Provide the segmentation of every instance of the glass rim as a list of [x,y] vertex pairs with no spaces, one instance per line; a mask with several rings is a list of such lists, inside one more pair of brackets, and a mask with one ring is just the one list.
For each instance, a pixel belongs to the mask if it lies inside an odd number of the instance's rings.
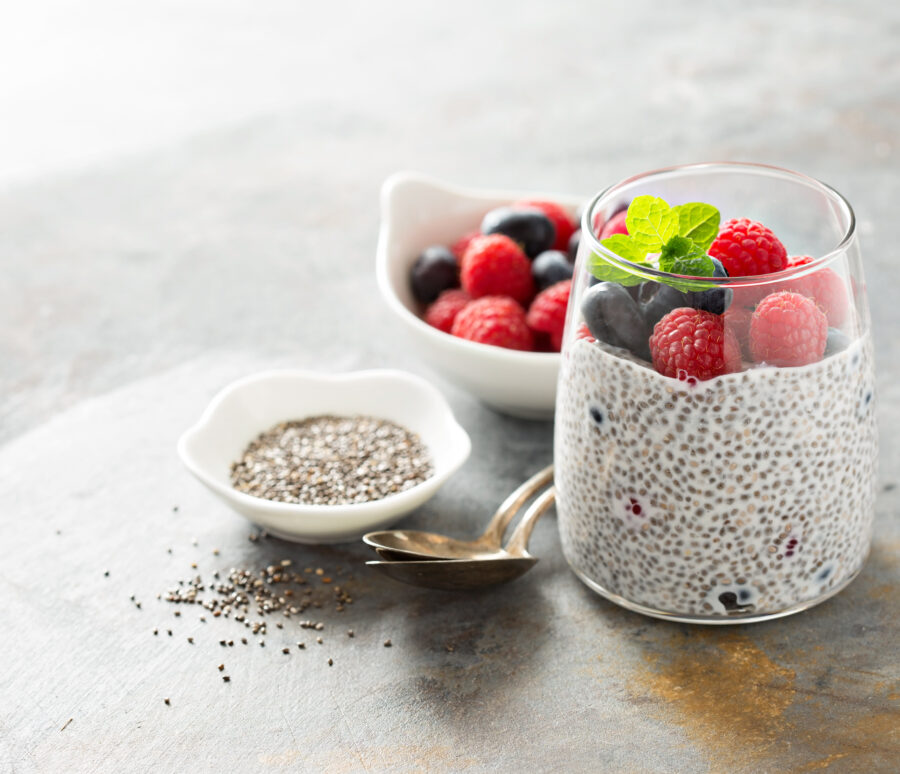
[[[831,186],[815,178],[778,166],[751,162],[718,161],[685,164],[655,169],[626,178],[603,189],[592,198],[582,214],[581,233],[587,237],[593,253],[598,253],[611,264],[644,279],[676,279],[682,284],[689,286],[693,283],[707,288],[718,285],[736,287],[765,285],[813,273],[845,251],[856,235],[856,218],[853,208],[844,196]],[[712,169],[716,168],[792,180],[817,191],[836,203],[847,217],[848,225],[845,233],[836,246],[823,255],[813,256],[809,263],[761,275],[717,277],[698,277],[669,273],[652,266],[633,262],[614,253],[602,245],[592,226],[594,212],[600,202],[613,196],[623,188],[638,181],[680,173]]]

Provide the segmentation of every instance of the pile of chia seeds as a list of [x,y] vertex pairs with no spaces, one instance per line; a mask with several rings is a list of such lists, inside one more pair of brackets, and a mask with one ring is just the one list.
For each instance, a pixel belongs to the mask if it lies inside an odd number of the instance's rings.
[[429,478],[434,473],[430,454],[417,435],[391,421],[363,416],[342,417],[320,416],[297,421],[282,422],[259,436],[247,447],[240,460],[232,464],[231,477],[233,488],[249,495],[279,502],[316,505],[342,505],[374,501],[407,490]]

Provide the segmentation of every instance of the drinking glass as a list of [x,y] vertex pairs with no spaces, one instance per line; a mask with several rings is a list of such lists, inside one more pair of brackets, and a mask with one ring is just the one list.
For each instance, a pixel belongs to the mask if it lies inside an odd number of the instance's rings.
[[[584,213],[562,353],[554,442],[558,520],[564,554],[576,575],[594,591],[624,607],[652,616],[689,622],[727,623],[769,619],[797,612],[837,594],[858,574],[868,554],[872,530],[877,453],[870,321],[853,211],[847,201],[831,187],[803,175],[775,167],[734,163],[710,163],[658,170],[627,179],[597,194]],[[690,279],[627,260],[605,248],[595,232],[635,197],[658,196],[672,206],[704,201],[717,207],[723,221],[745,217],[771,228],[792,256],[808,256],[779,272],[755,276]],[[650,339],[659,322],[658,293],[680,293],[678,307],[693,308],[712,291],[721,305],[707,319],[729,354],[722,374],[698,379],[685,369],[666,375],[653,366]],[[760,344],[766,336],[807,336],[811,318],[817,326],[828,325],[825,351],[802,365],[784,361]],[[775,293],[812,298],[805,316],[783,315],[775,329],[761,311],[783,297],[766,300]],[[607,292],[620,300],[598,311],[586,299]]]

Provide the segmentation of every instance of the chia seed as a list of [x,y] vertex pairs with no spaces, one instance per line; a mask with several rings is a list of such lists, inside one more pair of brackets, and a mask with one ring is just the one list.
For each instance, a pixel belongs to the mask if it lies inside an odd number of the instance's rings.
[[367,416],[340,417],[328,415],[281,423],[263,433],[247,447],[240,460],[232,464],[231,479],[233,487],[243,493],[270,500],[297,504],[342,505],[374,501],[410,489],[433,475],[431,455],[417,435],[392,422]]

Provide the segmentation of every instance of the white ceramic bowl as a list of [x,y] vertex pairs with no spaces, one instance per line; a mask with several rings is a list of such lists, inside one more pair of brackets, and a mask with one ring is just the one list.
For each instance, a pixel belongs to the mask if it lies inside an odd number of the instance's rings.
[[386,179],[381,192],[382,219],[376,258],[377,277],[380,291],[407,331],[410,344],[420,358],[450,381],[462,387],[490,406],[506,413],[528,418],[551,418],[553,413],[560,356],[555,353],[528,353],[479,344],[448,335],[428,325],[419,317],[409,282],[409,271],[416,258],[425,247],[434,244],[450,245],[466,233],[478,228],[484,214],[494,208],[521,199],[545,199],[558,202],[574,211],[585,199],[543,193],[468,190],[447,185],[419,174],[403,172]]
[[[187,468],[216,495],[255,524],[284,539],[307,543],[351,542],[371,530],[386,527],[428,500],[466,460],[472,447],[468,435],[456,421],[445,399],[434,387],[419,377],[393,370],[376,370],[334,375],[297,370],[279,370],[257,374],[230,384],[214,398],[197,423],[180,437],[177,451]],[[341,506],[288,504],[254,497],[235,490],[230,484],[230,468],[253,439],[278,423],[324,414],[373,416],[395,422],[417,434],[431,452],[435,473],[427,480],[403,492],[376,501]]]

